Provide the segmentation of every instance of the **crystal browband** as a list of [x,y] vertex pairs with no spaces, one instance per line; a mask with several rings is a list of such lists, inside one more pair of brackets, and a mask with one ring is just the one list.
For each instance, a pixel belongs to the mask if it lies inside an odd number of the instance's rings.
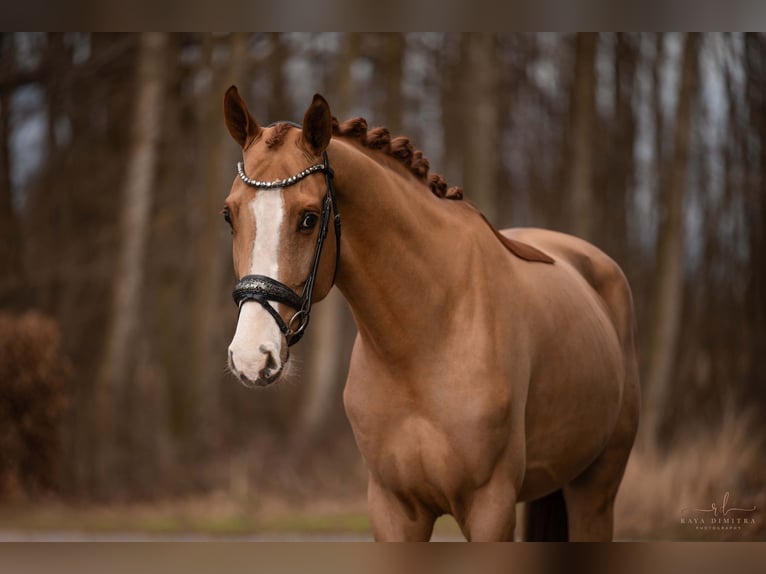
[[299,173],[285,179],[280,179],[269,182],[256,180],[252,179],[245,174],[243,162],[239,161],[237,165],[238,174],[242,181],[251,187],[268,189],[273,188],[281,188],[290,186],[295,184],[311,174],[326,170],[325,164],[316,164],[305,169]]

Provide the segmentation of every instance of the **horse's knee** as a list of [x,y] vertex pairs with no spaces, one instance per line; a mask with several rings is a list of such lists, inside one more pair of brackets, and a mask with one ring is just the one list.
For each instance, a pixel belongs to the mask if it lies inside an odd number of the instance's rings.
[[516,520],[515,517],[515,503],[509,510],[497,511],[478,517],[470,521],[464,530],[464,534],[469,542],[484,542],[513,541],[514,537]]
[[436,516],[420,504],[403,501],[392,492],[383,488],[374,481],[370,481],[368,488],[368,504],[371,524],[375,541],[426,541],[430,540]]
[[463,517],[456,517],[466,538],[470,541],[513,541],[516,523],[516,492],[512,486],[495,484],[491,483],[474,493]]

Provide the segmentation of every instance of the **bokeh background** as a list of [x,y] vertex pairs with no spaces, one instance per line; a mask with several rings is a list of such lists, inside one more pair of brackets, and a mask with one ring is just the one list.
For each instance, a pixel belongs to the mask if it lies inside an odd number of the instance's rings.
[[[621,264],[633,288],[638,324],[644,407],[639,437],[617,505],[617,535],[623,538],[764,539],[766,472],[763,461],[766,390],[766,35],[733,33],[677,34],[320,33],[184,34],[5,33],[0,36],[0,530],[79,529],[245,533],[346,532],[369,535],[365,506],[365,471],[342,408],[341,395],[354,333],[353,320],[337,291],[315,309],[310,330],[293,354],[297,366],[287,384],[262,391],[247,390],[225,371],[226,349],[235,327],[230,237],[219,211],[233,179],[239,151],[223,125],[222,96],[235,83],[261,124],[280,119],[299,121],[314,92],[323,93],[338,119],[360,116],[411,138],[441,173],[498,226],[541,226],[574,233],[595,243]],[[681,523],[682,510],[720,504],[727,491],[730,506],[757,507],[755,525],[733,530],[697,530]]]

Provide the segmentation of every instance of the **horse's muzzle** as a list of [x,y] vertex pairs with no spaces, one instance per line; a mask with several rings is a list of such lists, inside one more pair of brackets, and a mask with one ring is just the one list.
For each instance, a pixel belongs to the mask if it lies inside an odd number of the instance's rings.
[[265,387],[279,382],[284,376],[286,363],[289,353],[283,362],[279,356],[279,350],[270,348],[268,345],[261,345],[256,359],[245,362],[242,365],[238,366],[233,350],[229,349],[229,369],[240,381],[243,385],[249,388]]

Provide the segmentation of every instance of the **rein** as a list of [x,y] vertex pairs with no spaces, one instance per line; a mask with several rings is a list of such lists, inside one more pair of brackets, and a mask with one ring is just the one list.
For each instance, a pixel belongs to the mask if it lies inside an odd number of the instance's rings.
[[[324,173],[326,186],[314,255],[310,272],[300,296],[286,285],[271,277],[260,275],[248,275],[241,278],[236,285],[232,295],[235,303],[241,311],[243,303],[247,301],[256,301],[272,316],[286,339],[288,346],[292,346],[301,339],[309,322],[313,292],[324,242],[328,233],[330,218],[332,212],[336,243],[336,262],[331,286],[335,283],[339,264],[341,229],[340,220],[333,183],[334,171],[330,168],[326,150],[322,155],[323,162],[309,167],[299,173],[288,178],[269,182],[250,179],[245,173],[243,163],[238,161],[237,168],[240,179],[249,186],[259,189],[276,189],[288,187],[315,173]],[[281,303],[293,308],[295,312],[289,321],[285,322],[277,311],[271,306],[270,301]],[[302,126],[291,122],[284,122],[299,128]]]

